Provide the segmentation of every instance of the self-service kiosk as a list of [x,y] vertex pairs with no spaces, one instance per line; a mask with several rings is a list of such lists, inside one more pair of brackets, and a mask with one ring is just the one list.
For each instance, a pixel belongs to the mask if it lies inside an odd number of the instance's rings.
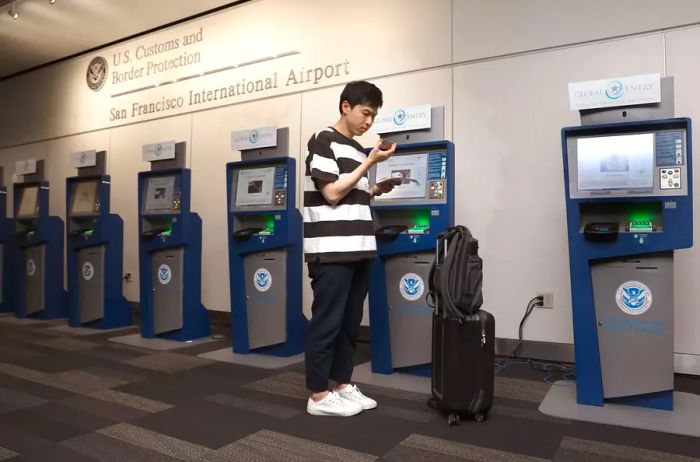
[[[238,354],[259,353],[287,357],[303,352],[308,323],[302,309],[302,217],[296,206],[296,161],[278,148],[286,149],[287,142],[267,149],[242,150],[242,161],[227,164],[227,199],[232,330],[233,351]],[[279,129],[278,140],[287,135],[286,129]]]
[[9,313],[14,312],[15,308],[12,296],[15,292],[13,283],[15,256],[15,247],[14,243],[15,227],[14,219],[7,217],[7,188],[2,182],[3,174],[3,170],[0,166],[0,313]]
[[369,293],[369,306],[373,372],[387,374],[400,370],[408,372],[429,372],[425,366],[431,362],[432,309],[426,302],[428,275],[435,256],[436,236],[454,223],[454,144],[448,141],[433,141],[410,144],[399,144],[391,158],[373,167],[369,174],[369,183],[374,184],[391,178],[398,184],[391,192],[373,198],[372,205],[378,256],[372,263]]
[[133,316],[132,309],[122,293],[123,255],[123,222],[120,216],[110,213],[110,177],[104,174],[105,158],[106,152],[95,153],[94,164],[78,168],[78,176],[67,178],[66,184],[67,230],[68,312],[68,322],[71,327],[87,327],[103,329],[116,328],[132,324]]
[[17,284],[16,301],[16,316],[22,319],[29,316],[40,319],[50,319],[66,317],[67,312],[66,293],[63,287],[64,251],[64,224],[60,217],[49,215],[49,197],[50,187],[48,182],[43,180],[44,161],[39,159],[36,163],[36,173],[25,175],[23,183],[14,183],[14,214],[16,222],[16,244],[18,248],[18,255],[16,269]]
[[190,211],[191,187],[191,171],[185,167],[185,143],[177,143],[174,147],[174,158],[151,161],[151,170],[138,173],[140,276],[141,333],[144,338],[161,338],[180,341],[186,341],[210,335],[210,323],[208,314],[201,302],[201,255],[202,223],[198,214]]
[[692,219],[692,159],[691,120],[683,118],[590,125],[562,129],[562,136],[576,362],[577,403],[600,406],[608,402],[671,410],[673,406],[674,366],[674,250],[691,247],[693,242]]

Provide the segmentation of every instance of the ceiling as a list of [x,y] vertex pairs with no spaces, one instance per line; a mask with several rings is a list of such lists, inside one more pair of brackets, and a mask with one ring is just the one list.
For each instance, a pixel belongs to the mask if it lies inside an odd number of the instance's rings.
[[231,0],[56,0],[53,5],[47,0],[15,0],[15,4],[20,16],[15,20],[8,13],[13,2],[6,0],[0,0],[0,79],[7,76],[89,50],[150,30],[154,28],[217,8],[238,3]]

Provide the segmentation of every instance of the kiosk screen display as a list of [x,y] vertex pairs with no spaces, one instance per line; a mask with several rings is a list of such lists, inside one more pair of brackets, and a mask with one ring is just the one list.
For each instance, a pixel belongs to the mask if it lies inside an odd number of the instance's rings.
[[20,217],[35,216],[38,198],[38,186],[28,186],[30,187],[23,188],[17,215]]
[[179,181],[180,177],[175,175],[151,177],[147,178],[146,193],[144,198],[143,209],[144,212],[167,212],[179,210],[179,192],[175,190],[179,188]]
[[237,184],[235,191],[235,198],[234,207],[238,207],[268,205],[272,205],[275,174],[275,167],[266,167],[262,168],[242,169],[238,171]]
[[96,212],[95,207],[97,196],[98,187],[97,180],[90,180],[73,183],[72,190],[72,200],[70,213],[71,215],[82,214],[92,214]]
[[426,197],[426,190],[428,179],[428,153],[415,153],[417,154],[396,155],[383,162],[377,164],[376,173],[376,183],[391,178],[401,178],[402,182],[391,191],[373,198],[378,201],[421,198]]
[[654,133],[649,133],[638,134],[577,138],[578,190],[584,191],[654,188]]

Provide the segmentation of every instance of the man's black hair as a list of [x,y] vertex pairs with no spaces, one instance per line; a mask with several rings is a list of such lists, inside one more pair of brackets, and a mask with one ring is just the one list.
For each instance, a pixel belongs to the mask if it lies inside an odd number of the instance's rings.
[[340,95],[339,108],[340,113],[342,114],[342,102],[347,101],[352,108],[359,104],[366,105],[378,110],[383,104],[383,98],[381,90],[372,83],[365,81],[354,81],[347,84]]

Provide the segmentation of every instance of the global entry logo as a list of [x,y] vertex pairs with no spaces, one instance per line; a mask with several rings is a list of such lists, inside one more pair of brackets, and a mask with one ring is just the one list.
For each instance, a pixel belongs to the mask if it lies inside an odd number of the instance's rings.
[[424,289],[424,281],[420,276],[414,273],[407,273],[400,279],[399,290],[403,298],[410,301],[414,301],[418,299],[423,295]]
[[622,83],[618,80],[614,80],[609,82],[606,86],[605,91],[606,96],[611,99],[619,99],[624,93],[624,87]]
[[653,295],[650,289],[643,283],[635,280],[625,282],[618,287],[615,297],[618,307],[624,312],[631,315],[641,315],[650,309],[653,301]]
[[257,130],[252,130],[249,135],[248,139],[251,144],[255,144],[257,143],[259,138],[259,134]]
[[270,272],[265,268],[260,268],[255,271],[254,276],[254,285],[257,290],[261,292],[265,292],[269,290],[272,284],[272,277]]
[[399,125],[404,125],[407,119],[407,115],[406,113],[403,109],[398,109],[394,114],[393,120],[394,124]]

